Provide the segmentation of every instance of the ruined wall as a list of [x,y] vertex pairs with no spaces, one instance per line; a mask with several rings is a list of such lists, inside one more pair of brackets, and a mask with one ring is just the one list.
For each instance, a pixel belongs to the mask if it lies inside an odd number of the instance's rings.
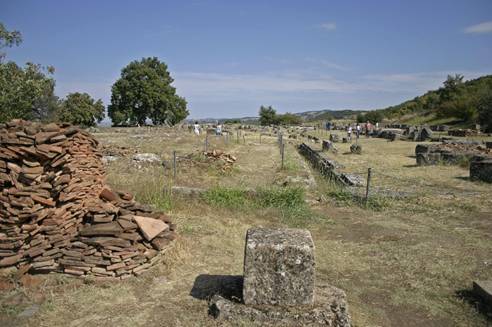
[[415,149],[416,161],[417,165],[421,166],[424,165],[436,165],[441,163],[445,164],[454,165],[460,164],[462,162],[471,160],[475,157],[488,157],[492,156],[492,150],[484,146],[481,142],[471,141],[445,141],[440,144],[418,144]]
[[44,272],[63,272],[79,276],[92,275],[101,277],[124,278],[134,274],[138,275],[158,260],[158,255],[175,237],[175,226],[166,215],[154,213],[148,208],[134,201],[131,194],[123,192],[113,192],[105,183],[105,173],[97,141],[87,132],[66,124],[52,124],[44,125],[18,120],[0,126],[0,267],[15,266],[25,271]]
[[335,169],[335,164],[329,160],[323,157],[317,152],[304,143],[299,145],[298,149],[301,155],[303,155],[312,165],[316,169],[324,176],[330,180],[345,186],[358,186],[362,184],[359,176],[354,175],[350,174],[338,173]]

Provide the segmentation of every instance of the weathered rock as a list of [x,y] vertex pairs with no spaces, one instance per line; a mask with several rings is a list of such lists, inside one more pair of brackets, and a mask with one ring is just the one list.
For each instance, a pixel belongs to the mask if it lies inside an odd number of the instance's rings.
[[361,154],[362,152],[362,146],[358,144],[352,144],[350,147],[350,152],[356,154]]
[[314,304],[298,306],[274,306],[270,305],[254,306],[250,306],[240,303],[228,300],[219,295],[213,296],[210,302],[210,312],[217,320],[224,320],[236,323],[243,323],[247,325],[266,326],[320,326],[343,327],[350,327],[351,323],[345,293],[341,290],[332,286],[322,285],[318,285],[316,289],[316,294]]
[[141,154],[136,154],[133,156],[133,160],[140,163],[161,163],[161,160],[159,156],[153,153],[139,153]]
[[107,201],[116,201],[118,198],[118,196],[108,188],[103,188],[99,195],[101,199],[103,199]]
[[244,286],[243,293],[244,303],[250,305],[283,305],[290,306],[312,304],[314,297],[314,246],[310,231],[298,229],[278,229],[254,228],[247,231],[244,264]]

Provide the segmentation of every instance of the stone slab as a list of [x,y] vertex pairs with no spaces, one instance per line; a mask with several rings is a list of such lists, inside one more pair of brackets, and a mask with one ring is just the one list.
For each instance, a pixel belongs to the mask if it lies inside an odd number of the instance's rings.
[[250,306],[229,300],[219,295],[214,295],[209,304],[210,314],[220,321],[228,321],[238,325],[273,326],[318,326],[351,327],[351,321],[348,311],[345,292],[335,287],[327,285],[317,285],[315,303],[311,305],[290,307],[262,305]]
[[150,241],[159,234],[169,228],[169,227],[166,223],[160,220],[148,217],[138,216],[134,216],[134,220],[137,224],[142,233],[147,240]]
[[247,231],[244,264],[244,284],[243,293],[244,303],[250,305],[279,305],[290,306],[312,304],[314,296],[315,267],[314,252],[314,244],[309,231],[300,229],[281,229],[253,228]]

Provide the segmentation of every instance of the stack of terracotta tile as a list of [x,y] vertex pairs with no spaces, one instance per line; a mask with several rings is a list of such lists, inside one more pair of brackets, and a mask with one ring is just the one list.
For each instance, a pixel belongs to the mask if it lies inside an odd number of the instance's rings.
[[111,191],[105,184],[105,174],[97,142],[89,133],[67,124],[52,124],[44,125],[17,120],[0,126],[0,267],[16,265],[21,270],[43,272],[58,271],[80,276],[93,275],[100,277],[121,278],[140,274],[161,258],[160,254],[175,238],[175,226],[165,214],[154,213],[148,208],[135,202],[131,194]]

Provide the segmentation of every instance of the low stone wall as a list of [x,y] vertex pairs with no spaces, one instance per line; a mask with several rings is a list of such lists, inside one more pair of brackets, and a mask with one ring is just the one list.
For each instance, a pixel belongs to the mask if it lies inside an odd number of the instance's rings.
[[350,174],[338,173],[335,169],[335,164],[331,161],[323,157],[317,152],[304,143],[299,145],[298,149],[301,155],[303,155],[312,165],[316,169],[324,176],[330,180],[345,186],[358,186],[362,184],[360,180],[357,176]]

